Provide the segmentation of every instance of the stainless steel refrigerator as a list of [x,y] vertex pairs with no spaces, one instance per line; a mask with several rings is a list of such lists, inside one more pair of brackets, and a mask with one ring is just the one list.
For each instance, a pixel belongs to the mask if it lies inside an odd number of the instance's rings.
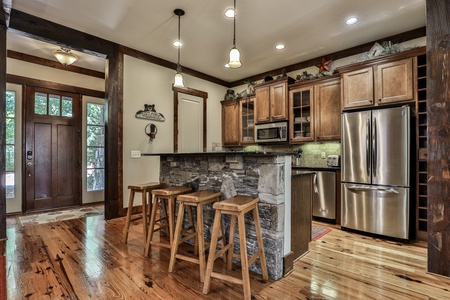
[[409,239],[410,205],[410,108],[405,106],[385,109],[380,109],[355,112],[344,112],[341,117],[342,125],[342,141],[341,145],[342,167],[342,196],[341,227],[402,239]]

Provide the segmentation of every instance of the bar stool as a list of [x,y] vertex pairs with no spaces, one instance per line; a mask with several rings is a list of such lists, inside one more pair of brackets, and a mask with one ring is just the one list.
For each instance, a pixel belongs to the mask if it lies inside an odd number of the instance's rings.
[[147,230],[149,223],[148,216],[151,210],[151,191],[157,188],[160,188],[166,186],[162,183],[156,182],[151,182],[149,183],[133,185],[129,185],[127,189],[131,189],[130,194],[126,219],[126,223],[124,229],[123,236],[123,240],[126,245],[132,216],[132,211],[134,202],[135,194],[140,192],[142,195],[142,216],[138,216],[143,218],[143,226],[144,242],[146,241],[147,235]]
[[[204,277],[206,265],[205,254],[207,246],[205,248],[204,233],[203,206],[213,202],[219,201],[220,194],[222,193],[209,190],[203,190],[197,192],[181,195],[176,198],[179,205],[175,230],[174,235],[174,241],[171,250],[171,255],[168,272],[173,272],[176,259],[180,259],[194,263],[199,264],[200,272],[200,279],[202,283],[204,281]],[[178,253],[178,246],[191,238],[194,240],[194,254],[197,255],[197,248],[198,250],[198,258],[184,255]],[[187,227],[183,228],[183,223],[185,208],[187,208],[188,215],[192,215],[191,209],[196,208],[196,222],[195,227],[190,217],[191,224]],[[220,234],[221,248],[224,247],[222,221],[219,227],[220,227]]]
[[[148,256],[152,245],[156,245],[162,247],[171,248],[173,239],[174,224],[174,220],[175,198],[180,195],[188,193],[193,189],[189,186],[175,186],[162,189],[155,189],[151,191],[154,196],[152,207],[150,221],[145,250],[145,256]],[[168,227],[169,231],[169,244],[153,241],[153,233],[167,227]],[[158,208],[162,208],[162,210],[165,216],[160,216],[160,219],[156,220],[156,213],[158,210]],[[159,228],[155,228],[155,224],[159,224]],[[169,211],[167,213],[167,206]]]
[[[204,294],[208,294],[210,289],[211,277],[243,285],[244,293],[244,299],[251,299],[251,295],[249,271],[249,266],[254,262],[259,261],[261,265],[263,279],[268,280],[268,274],[260,225],[260,220],[258,212],[258,207],[259,197],[238,196],[219,202],[214,203],[213,208],[216,210],[211,241],[211,246],[205,276],[203,291]],[[229,275],[213,272],[214,262],[220,255],[228,251],[227,264],[227,270],[231,270],[233,256],[239,257],[239,255],[234,255],[234,241],[236,217],[237,217],[240,243],[240,253],[242,273],[242,279],[237,278]],[[253,210],[253,215],[257,241],[258,245],[258,249],[253,256],[249,258],[247,254],[245,223],[245,214]],[[222,214],[226,214],[231,215],[230,226],[230,232],[228,244],[222,249],[216,253],[215,252]]]

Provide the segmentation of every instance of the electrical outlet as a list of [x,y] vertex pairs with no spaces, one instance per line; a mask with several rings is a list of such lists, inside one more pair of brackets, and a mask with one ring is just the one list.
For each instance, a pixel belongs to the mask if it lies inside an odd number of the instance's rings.
[[326,153],[325,152],[321,152],[321,158],[324,159],[326,158]]
[[131,158],[140,158],[141,156],[141,152],[138,150],[131,150]]

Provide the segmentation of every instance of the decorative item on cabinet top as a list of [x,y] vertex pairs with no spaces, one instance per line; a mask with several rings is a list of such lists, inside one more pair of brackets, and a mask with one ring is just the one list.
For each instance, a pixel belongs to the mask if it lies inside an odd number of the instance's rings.
[[144,110],[140,110],[136,112],[135,116],[136,118],[150,120],[164,122],[165,120],[165,116],[164,118],[163,114],[156,112],[155,105],[156,104],[144,104]]

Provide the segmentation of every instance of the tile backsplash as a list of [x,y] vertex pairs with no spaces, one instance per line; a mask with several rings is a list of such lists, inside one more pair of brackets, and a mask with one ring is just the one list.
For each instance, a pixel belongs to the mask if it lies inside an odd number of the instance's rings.
[[[341,143],[339,142],[321,142],[313,143],[315,142],[301,145],[256,145],[244,147],[244,150],[250,151],[261,150],[261,151],[274,152],[280,151],[287,152],[292,152],[297,149],[301,148],[303,152],[300,159],[300,166],[315,167],[326,167],[326,159],[328,155],[340,155]],[[322,158],[322,153],[325,153],[325,158]],[[295,162],[294,158],[292,162]]]
[[[301,148],[303,151],[302,155],[300,159],[300,166],[322,167],[326,167],[326,159],[328,155],[339,155],[340,157],[340,152],[341,146],[340,142],[325,142],[323,143],[310,143],[293,148],[296,149]],[[325,152],[325,158],[322,158],[322,153]]]

